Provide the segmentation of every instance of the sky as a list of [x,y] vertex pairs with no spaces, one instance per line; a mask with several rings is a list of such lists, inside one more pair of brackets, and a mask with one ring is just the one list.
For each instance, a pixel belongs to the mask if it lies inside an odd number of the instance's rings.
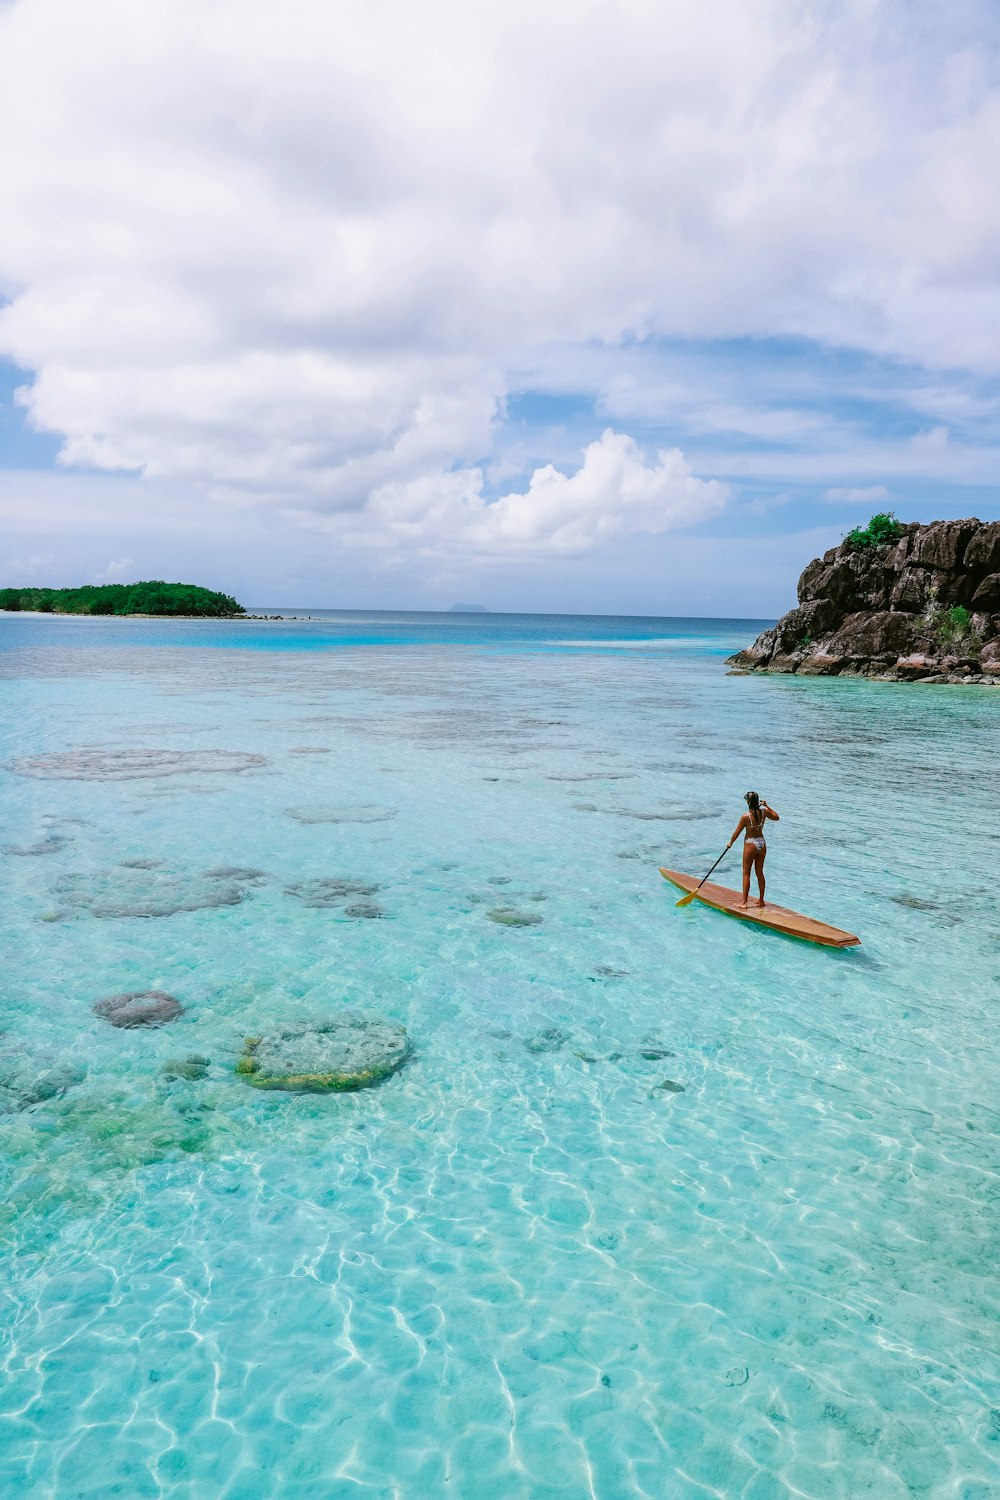
[[908,520],[1000,515],[1000,7],[963,0],[613,0],[113,0],[0,0],[0,584],[74,584],[162,577],[221,587],[251,606],[445,609],[459,600],[505,610],[769,617],[789,607],[803,565],[880,509]]

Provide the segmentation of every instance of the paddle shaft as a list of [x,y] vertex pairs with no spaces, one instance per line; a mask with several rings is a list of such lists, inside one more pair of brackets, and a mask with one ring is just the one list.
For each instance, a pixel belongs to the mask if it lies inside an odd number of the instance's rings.
[[731,845],[727,844],[719,857],[696,888],[676,903],[677,906],[681,906],[686,905],[693,901],[697,894],[729,850]]

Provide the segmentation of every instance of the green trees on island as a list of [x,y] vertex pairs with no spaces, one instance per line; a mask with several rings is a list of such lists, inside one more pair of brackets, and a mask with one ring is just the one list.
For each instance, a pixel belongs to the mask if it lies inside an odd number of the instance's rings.
[[865,528],[856,527],[847,533],[845,540],[852,548],[859,549],[888,545],[898,540],[904,530],[892,511],[873,515]]
[[244,615],[245,609],[231,596],[194,585],[153,580],[128,584],[99,584],[67,589],[54,589],[29,587],[0,589],[0,611],[36,611],[48,613],[112,616],[135,615],[229,617]]

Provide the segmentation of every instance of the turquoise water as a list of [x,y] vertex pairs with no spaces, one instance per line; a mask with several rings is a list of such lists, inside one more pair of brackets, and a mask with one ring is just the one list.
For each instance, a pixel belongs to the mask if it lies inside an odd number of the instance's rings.
[[[998,861],[996,754],[1000,697],[988,690],[725,675],[724,655],[753,637],[760,623],[373,614],[264,624],[0,618],[1,804],[6,877],[0,911],[4,1055],[21,1077],[75,1077],[64,1093],[1,1115],[0,1492],[6,1496],[322,1500],[362,1497],[737,1497],[991,1497],[1000,1493],[1000,1361],[996,1331]],[[333,1096],[257,1092],[232,1072],[245,1037],[349,1007],[406,1024],[415,1052],[401,1072],[375,1089]],[[771,896],[861,934],[860,950],[825,952],[675,902],[656,865],[704,871],[725,844],[753,785],[781,811],[767,861]],[[159,1030],[115,1030],[90,1007],[108,995],[155,988],[177,997],[185,1014]],[[367,917],[313,900],[325,879],[374,886]],[[163,1064],[195,1053],[210,1059],[203,1079],[167,1078]],[[104,751],[148,751],[124,780]],[[490,912],[537,919],[510,927]]]

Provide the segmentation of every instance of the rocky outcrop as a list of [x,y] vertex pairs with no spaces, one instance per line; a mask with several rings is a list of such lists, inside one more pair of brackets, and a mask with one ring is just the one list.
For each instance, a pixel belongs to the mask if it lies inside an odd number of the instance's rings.
[[897,540],[881,546],[859,546],[849,539],[808,564],[798,582],[798,605],[728,662],[737,672],[764,671],[816,676],[858,675],[890,680],[968,682],[1000,686],[1000,523],[966,519],[901,526]]

